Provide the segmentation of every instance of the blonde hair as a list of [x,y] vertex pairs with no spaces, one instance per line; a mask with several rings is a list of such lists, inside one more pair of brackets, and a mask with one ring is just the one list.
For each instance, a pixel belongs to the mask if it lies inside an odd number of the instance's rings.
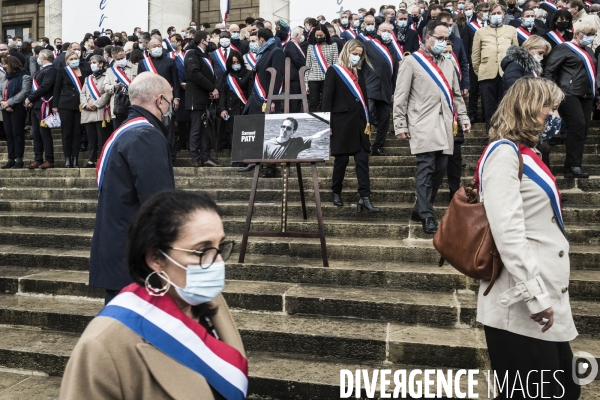
[[347,41],[338,57],[340,65],[351,69],[352,65],[349,58],[352,51],[359,47],[363,49],[363,52],[360,60],[356,67],[358,69],[362,69],[363,62],[367,63],[371,68],[372,66],[370,62],[369,62],[365,46],[362,42],[356,39]]
[[544,53],[545,55],[549,54],[552,48],[550,43],[540,36],[536,35],[531,35],[522,45],[523,49],[527,51],[534,49],[544,49]]
[[64,60],[65,60],[65,63],[67,63],[67,61],[71,56],[75,55],[79,60],[79,56],[74,52],[76,51],[70,50],[66,52]]
[[574,24],[574,33],[582,32],[583,33],[588,33],[591,31],[597,32],[598,28],[598,27],[592,20],[588,19],[584,19],[584,20],[579,21]]
[[505,139],[531,147],[537,146],[539,137],[545,126],[545,122],[540,120],[540,114],[543,107],[552,107],[564,99],[564,94],[554,82],[544,78],[538,78],[527,76],[517,80],[505,94],[497,110],[491,118],[489,133],[490,141]]

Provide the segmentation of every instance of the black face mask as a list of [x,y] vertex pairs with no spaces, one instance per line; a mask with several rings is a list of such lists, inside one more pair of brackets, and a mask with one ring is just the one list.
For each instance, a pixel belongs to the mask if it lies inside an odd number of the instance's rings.
[[324,43],[326,39],[325,37],[315,37],[316,44],[317,43]]
[[56,45],[56,49],[60,51],[62,48],[62,44],[58,45]]
[[512,10],[513,9],[515,8],[515,4],[509,3],[508,6],[508,8]]
[[560,31],[564,31],[568,29],[570,24],[570,23],[566,21],[564,22],[557,22],[556,25],[556,29]]
[[412,20],[415,22],[418,22],[420,20],[420,16],[412,16]]

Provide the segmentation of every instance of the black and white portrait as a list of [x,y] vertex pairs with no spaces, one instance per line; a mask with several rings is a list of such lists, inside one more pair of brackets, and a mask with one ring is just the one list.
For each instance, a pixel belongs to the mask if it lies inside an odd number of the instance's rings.
[[307,114],[289,114],[265,115],[265,123],[263,153],[263,159],[323,159],[327,160],[329,157],[329,142],[330,138],[329,117],[329,113],[315,113],[314,116]]

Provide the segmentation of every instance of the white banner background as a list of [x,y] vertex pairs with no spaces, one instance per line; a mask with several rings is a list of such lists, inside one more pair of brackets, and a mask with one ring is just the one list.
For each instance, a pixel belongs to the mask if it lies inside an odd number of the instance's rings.
[[131,35],[135,26],[140,26],[144,32],[148,30],[148,0],[62,0],[62,36],[63,42],[75,41],[80,42],[86,33],[91,33],[109,28],[116,32],[125,31]]
[[[359,8],[375,8],[379,13],[379,7],[383,4],[390,4],[384,3],[380,0],[298,0],[290,2],[290,27],[304,26],[304,18],[309,17],[316,18],[319,14],[324,16],[329,23],[334,19],[339,18],[340,10],[350,10],[356,13]],[[400,0],[391,3],[397,6]]]

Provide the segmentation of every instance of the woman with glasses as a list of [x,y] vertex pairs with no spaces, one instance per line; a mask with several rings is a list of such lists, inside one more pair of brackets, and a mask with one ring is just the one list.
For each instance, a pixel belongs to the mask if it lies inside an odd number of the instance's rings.
[[[597,26],[593,21],[585,20],[575,24],[573,38],[570,42],[566,42],[556,46],[549,56],[544,71],[544,77],[551,79],[560,87],[565,94],[565,98],[558,111],[566,123],[567,133],[565,141],[566,149],[566,156],[564,164],[564,177],[569,178],[588,178],[589,174],[582,169],[583,152],[597,91],[596,78],[596,71],[597,61],[590,46],[597,34]],[[600,102],[596,102],[596,106],[600,108]]]
[[65,400],[74,399],[235,399],[245,398],[247,389],[247,362],[242,341],[227,305],[221,294],[225,281],[225,262],[233,251],[233,242],[226,240],[222,221],[215,203],[207,194],[170,189],[154,195],[138,211],[129,230],[127,256],[130,275],[134,282],[122,290],[90,323],[79,340],[67,365],[62,384],[60,398]]

